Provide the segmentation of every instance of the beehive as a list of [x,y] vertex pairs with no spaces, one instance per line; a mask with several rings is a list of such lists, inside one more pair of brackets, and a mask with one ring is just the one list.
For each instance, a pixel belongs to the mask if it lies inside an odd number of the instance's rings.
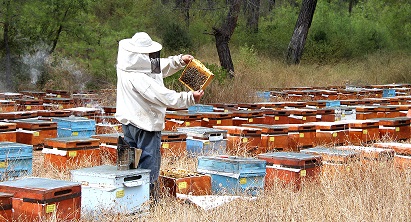
[[214,74],[198,60],[194,59],[190,61],[190,62],[185,68],[180,77],[179,80],[181,82],[192,91],[195,91],[206,88],[214,77]]

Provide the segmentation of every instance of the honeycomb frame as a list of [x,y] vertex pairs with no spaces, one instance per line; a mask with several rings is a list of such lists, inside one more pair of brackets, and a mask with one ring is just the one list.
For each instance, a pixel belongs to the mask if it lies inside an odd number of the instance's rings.
[[180,77],[179,76],[179,81],[192,91],[203,90],[209,85],[214,77],[214,74],[198,60],[194,59],[189,62],[189,63],[184,69]]

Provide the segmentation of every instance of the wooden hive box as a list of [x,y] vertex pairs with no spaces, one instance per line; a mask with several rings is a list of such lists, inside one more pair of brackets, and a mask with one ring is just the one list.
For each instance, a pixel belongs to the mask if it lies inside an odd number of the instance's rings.
[[246,127],[259,128],[261,129],[261,141],[260,146],[268,152],[269,151],[277,150],[281,151],[285,151],[289,150],[289,146],[288,127],[286,126],[279,125],[257,124],[243,124],[242,126]]
[[379,121],[379,127],[380,137],[386,139],[390,139],[396,141],[402,140],[406,140],[410,138],[410,134],[411,130],[410,125],[411,118],[405,117],[397,117],[395,118],[380,118],[376,119],[374,119]]
[[0,122],[0,142],[8,141],[11,142],[16,142],[17,137],[16,134],[16,123],[4,122]]
[[383,148],[372,147],[356,146],[337,146],[334,148],[342,150],[348,150],[359,151],[360,153],[360,157],[362,160],[369,161],[393,161],[394,159],[395,152],[393,149]]
[[0,100],[0,112],[11,112],[16,111],[16,106],[15,101],[4,100]]
[[165,193],[175,197],[179,194],[193,195],[197,196],[198,195],[212,195],[211,182],[211,176],[203,174],[196,172],[189,171],[184,169],[164,169],[160,171],[159,181],[161,192]]
[[162,131],[161,134],[161,149],[160,147],[161,155],[164,156],[173,157],[177,157],[186,156],[187,152],[186,145],[187,134],[182,132],[170,131]]
[[210,127],[222,125],[223,126],[232,126],[233,124],[232,113],[230,112],[203,112],[201,113],[200,113],[202,118],[201,121],[201,126],[204,127]]
[[92,138],[76,137],[59,137],[57,138],[52,138],[45,140],[45,144],[42,152],[44,155],[44,165],[46,166],[49,164],[59,169],[72,168],[77,168],[83,166],[96,166],[101,165],[101,155],[99,147],[100,143],[99,139]]
[[264,121],[264,112],[260,110],[240,110],[236,111],[232,111],[233,123],[232,125],[235,126],[240,126],[240,125],[249,123],[262,124]]
[[18,221],[41,221],[51,219],[55,217],[59,220],[79,220],[81,212],[81,187],[80,183],[67,181],[44,178],[29,177],[17,180],[4,182],[0,183],[0,192],[10,193],[13,194],[12,200],[13,214],[13,220]]
[[13,194],[9,193],[0,192],[0,221],[12,221],[12,200]]
[[257,154],[266,152],[265,148],[260,146],[261,140],[261,129],[257,128],[237,126],[214,126],[215,129],[227,130],[227,152],[231,153],[232,155],[236,155],[240,153]]

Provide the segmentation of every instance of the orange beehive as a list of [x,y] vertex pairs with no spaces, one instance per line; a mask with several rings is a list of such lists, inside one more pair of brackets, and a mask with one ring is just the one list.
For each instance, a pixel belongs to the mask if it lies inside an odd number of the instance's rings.
[[288,127],[289,145],[290,150],[295,151],[305,148],[313,147],[315,144],[316,130],[315,125],[311,124],[285,124],[283,125]]
[[356,146],[337,146],[336,149],[344,150],[348,150],[359,151],[360,153],[360,158],[363,160],[368,160],[387,161],[393,161],[395,152],[393,149],[383,148],[372,147]]
[[15,101],[4,100],[0,100],[0,112],[11,112],[16,111],[16,106]]
[[0,142],[8,141],[11,142],[16,142],[16,123],[4,122],[0,122]]
[[335,145],[344,144],[345,142],[346,136],[348,133],[349,125],[344,123],[330,122],[317,122],[313,123],[309,123],[315,125],[316,129],[316,136],[315,141],[316,145]]
[[96,166],[101,165],[101,155],[99,147],[99,139],[92,138],[70,137],[59,137],[45,140],[45,147],[42,151],[44,154],[44,165],[46,166],[49,164],[59,169],[72,168],[77,168],[81,166]]
[[162,131],[161,134],[161,146],[160,150],[162,156],[175,157],[179,157],[184,156],[187,154],[186,143],[187,134],[185,133],[173,131]]
[[394,164],[396,168],[403,170],[407,170],[411,169],[411,156],[401,155],[397,155],[397,153],[394,157]]
[[13,194],[9,193],[0,192],[0,221],[12,221],[12,200]]
[[392,142],[390,143],[374,143],[373,145],[374,147],[385,148],[393,149],[397,155],[403,155],[407,156],[411,155],[411,144],[405,143],[396,142]]
[[317,109],[317,123],[318,121],[325,122],[334,122],[336,119],[335,109],[329,108],[324,108],[322,109]]
[[168,194],[172,196],[176,196],[178,194],[201,195],[209,195],[212,193],[211,186],[211,176],[190,171],[182,169],[164,169],[160,171],[159,182],[161,191]]
[[265,149],[262,147],[260,147],[261,139],[261,129],[257,128],[246,127],[238,126],[214,126],[213,128],[224,130],[227,130],[227,151],[232,154],[235,155],[239,153],[259,154],[265,152]]
[[210,127],[222,125],[223,126],[229,126],[233,125],[232,114],[231,112],[200,112],[202,118],[201,123],[202,128],[203,127]]
[[235,111],[232,111],[232,117],[233,117],[232,121],[233,121],[232,125],[235,126],[240,126],[243,124],[251,123],[252,124],[262,124],[264,121],[264,112],[260,110],[239,110]]
[[166,111],[165,122],[165,126],[164,130],[169,131],[175,131],[179,127],[201,126],[202,122],[201,118],[202,120],[201,114],[197,113],[191,114],[186,112],[180,111],[168,111],[167,113]]
[[349,125],[349,131],[346,139],[350,144],[355,145],[359,145],[373,141],[379,140],[380,138],[379,128],[379,124],[377,120],[346,120],[342,121],[338,121],[338,123],[348,123]]
[[43,100],[29,99],[18,99],[20,100],[16,100],[17,106],[17,110],[20,111],[32,111],[43,110],[44,108],[43,104]]
[[292,124],[301,124],[309,122],[316,122],[316,110],[310,109],[292,109],[290,110],[289,123]]
[[269,189],[273,187],[278,180],[282,185],[289,186],[293,186],[294,190],[299,190],[305,182],[310,182],[317,181],[320,175],[321,169],[320,167],[316,167],[304,169],[294,168],[277,165],[273,165],[269,166],[267,164],[266,168],[265,185],[264,184],[265,189]]
[[286,151],[290,149],[289,148],[288,127],[286,126],[279,125],[257,124],[244,124],[241,126],[256,128],[260,128],[261,130],[261,141],[260,146],[267,151],[278,150]]
[[65,221],[79,220],[81,211],[81,185],[78,183],[67,181],[44,178],[33,178],[29,177],[12,181],[8,181],[0,183],[0,192],[10,193],[13,194],[12,201],[13,214],[12,212],[13,221],[41,221],[54,219]]
[[32,118],[37,117],[37,111],[17,111],[13,112],[6,112],[0,113],[0,119],[4,119],[11,120],[21,119]]
[[406,140],[410,138],[410,122],[411,118],[405,117],[397,117],[395,118],[382,118],[376,119],[379,123],[379,127],[380,137],[385,139],[389,139],[397,141],[400,140]]

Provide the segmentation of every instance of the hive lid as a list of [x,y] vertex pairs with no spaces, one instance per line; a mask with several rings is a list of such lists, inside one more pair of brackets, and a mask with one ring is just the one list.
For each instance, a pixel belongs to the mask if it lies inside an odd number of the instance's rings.
[[135,169],[121,170],[117,170],[117,166],[109,165],[103,165],[99,166],[91,167],[87,168],[83,168],[70,171],[72,175],[83,175],[91,177],[106,178],[117,178],[128,177],[134,175],[138,175],[143,174],[150,173],[150,169]]

